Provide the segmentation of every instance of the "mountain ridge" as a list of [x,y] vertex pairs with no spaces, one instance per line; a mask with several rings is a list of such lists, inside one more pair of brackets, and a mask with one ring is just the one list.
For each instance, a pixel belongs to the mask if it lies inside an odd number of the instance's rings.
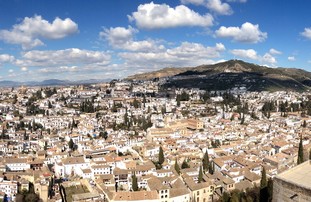
[[170,72],[166,74],[165,68],[157,71],[130,76],[126,79],[139,80],[143,80],[155,78],[168,78],[164,87],[178,87],[197,88],[213,90],[224,90],[236,87],[244,87],[249,90],[253,91],[270,90],[268,91],[283,90],[294,90],[299,91],[311,89],[311,72],[302,69],[294,68],[281,68],[283,67],[274,68],[258,65],[259,64],[248,63],[241,60],[229,60],[227,61],[209,65],[202,65],[194,67],[178,68],[170,68]]
[[68,80],[52,79],[46,79],[48,80],[38,81],[29,81],[21,82],[17,81],[5,80],[0,81],[0,87],[9,87],[28,86],[65,86],[70,85],[89,84],[93,84],[97,83],[106,82],[110,81],[110,79],[92,79],[84,80],[72,81]]

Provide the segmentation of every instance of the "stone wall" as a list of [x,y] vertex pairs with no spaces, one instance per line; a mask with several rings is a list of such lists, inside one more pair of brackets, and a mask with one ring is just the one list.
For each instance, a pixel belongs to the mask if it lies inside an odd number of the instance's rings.
[[296,201],[303,202],[310,202],[311,200],[311,190],[303,187],[301,187],[295,184],[287,182],[283,180],[276,177],[273,181],[273,202],[292,202]]

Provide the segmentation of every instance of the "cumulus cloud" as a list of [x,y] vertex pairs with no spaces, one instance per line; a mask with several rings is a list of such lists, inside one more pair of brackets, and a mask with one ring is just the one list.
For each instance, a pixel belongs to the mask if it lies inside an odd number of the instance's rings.
[[275,65],[277,62],[276,58],[269,53],[265,53],[263,57],[261,59],[263,63],[267,63],[273,65]]
[[15,65],[22,67],[36,67],[59,66],[80,65],[93,64],[102,65],[106,65],[110,62],[111,56],[104,52],[97,51],[83,50],[75,48],[70,48],[72,49],[56,50],[57,51],[52,50],[48,50],[44,51],[34,50],[26,52],[22,54],[22,59],[16,60]]
[[29,69],[26,67],[21,67],[21,71],[27,71]]
[[60,39],[72,34],[76,33],[78,30],[78,25],[69,18],[63,20],[58,17],[51,23],[44,19],[40,16],[36,15],[33,17],[25,17],[21,23],[14,25],[11,30],[0,30],[0,39],[7,43],[21,45],[23,49],[29,49],[40,46],[45,44],[40,40],[45,39]]
[[257,61],[261,63],[267,64],[267,63],[271,65],[275,65],[277,62],[276,58],[271,54],[270,53],[266,53],[262,56],[258,55],[256,51],[253,49],[234,49],[230,51],[233,55],[238,57],[241,58],[249,59]]
[[199,5],[203,5],[205,1],[206,0],[181,0],[181,3],[184,4],[190,4]]
[[180,46],[168,49],[164,51],[160,52],[139,52],[135,53],[131,52],[124,52],[119,54],[120,57],[124,59],[126,64],[129,65],[141,67],[152,66],[150,67],[158,68],[170,66],[175,66],[179,67],[184,66],[194,66],[204,64],[208,64],[215,63],[215,58],[219,58],[221,53],[225,50],[225,46],[221,43],[217,43],[214,47],[207,47],[201,44],[187,42],[183,42]]
[[216,13],[222,15],[231,15],[233,12],[229,4],[225,3],[222,3],[221,0],[207,0],[206,5],[207,8]]
[[248,1],[246,0],[225,0],[228,2],[233,2],[242,3],[246,3]]
[[222,38],[232,38],[233,40],[234,41],[246,43],[256,43],[264,41],[267,37],[267,33],[260,30],[258,24],[254,25],[252,23],[246,22],[239,28],[240,27],[227,27],[221,26],[215,33],[216,36]]
[[99,34],[100,37],[108,41],[109,45],[110,45],[114,48],[127,50],[132,51],[155,51],[155,50],[163,48],[163,46],[158,46],[156,42],[154,40],[150,40],[134,41],[134,36],[138,31],[139,30],[132,28],[130,25],[128,28],[120,27],[105,29],[101,32]]
[[253,49],[246,49],[248,50],[242,49],[236,49],[229,51],[234,55],[238,57],[244,58],[248,59],[257,60],[258,58],[257,52]]
[[8,54],[0,54],[0,64],[6,63],[10,63],[14,61],[15,59],[15,57]]
[[217,14],[222,15],[231,15],[233,12],[229,4],[228,3],[224,3],[220,0],[181,0],[181,3],[186,4],[188,4],[201,5],[206,7],[211,11]]
[[272,47],[269,51],[270,54],[274,55],[278,55],[282,54],[282,52],[277,50],[273,48]]
[[143,4],[139,5],[136,12],[133,12],[132,15],[128,15],[129,21],[135,22],[137,27],[145,29],[152,29],[167,28],[185,26],[200,26],[205,27],[213,25],[213,18],[210,14],[200,15],[199,13],[195,12],[184,5],[180,5],[173,8],[166,4],[156,4],[152,2],[151,3]]
[[293,56],[289,56],[288,59],[290,61],[295,61],[297,59]]
[[73,72],[77,71],[78,67],[76,66],[62,66],[58,67],[54,67],[42,68],[38,70],[38,72],[43,73],[58,73],[69,72]]
[[305,28],[303,32],[300,33],[301,35],[308,39],[311,39],[311,27],[309,28]]

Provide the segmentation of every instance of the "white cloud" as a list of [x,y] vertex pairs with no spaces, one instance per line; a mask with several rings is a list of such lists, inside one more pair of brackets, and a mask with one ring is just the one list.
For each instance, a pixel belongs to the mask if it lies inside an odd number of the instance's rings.
[[93,64],[100,65],[107,65],[110,61],[111,56],[104,52],[97,51],[83,50],[75,48],[60,50],[53,51],[55,50],[50,50],[44,51],[34,50],[26,52],[22,54],[22,59],[16,60],[15,65],[22,67],[39,67],[56,66],[79,65]]
[[69,18],[63,20],[57,17],[51,24],[46,20],[45,20],[40,16],[35,15],[34,17],[25,17],[21,23],[13,25],[12,30],[0,30],[0,39],[7,43],[21,45],[23,49],[30,49],[38,46],[45,45],[40,39],[60,39],[72,34],[78,32],[78,25]]
[[221,26],[215,33],[217,37],[226,38],[232,38],[234,41],[246,43],[256,43],[264,41],[267,37],[267,33],[260,30],[258,24],[254,25],[251,23],[247,22],[243,24],[242,24],[241,28],[237,27],[227,27]]
[[8,71],[9,73],[13,73],[15,71],[13,69],[9,69]]
[[207,8],[216,13],[222,15],[231,15],[233,12],[229,4],[225,3],[222,3],[221,0],[207,0],[206,5]]
[[173,8],[166,4],[154,4],[153,2],[144,4],[139,5],[137,11],[132,13],[132,15],[128,15],[129,21],[135,21],[137,27],[147,29],[154,29],[175,27],[186,26],[201,26],[205,27],[213,25],[213,17],[209,14],[201,15],[195,12],[184,5],[180,5]]
[[311,27],[309,28],[305,28],[303,32],[300,33],[301,35],[308,39],[311,39]]
[[277,62],[276,58],[269,53],[265,53],[263,57],[261,58],[262,62],[267,63],[273,65],[275,65]]
[[272,47],[269,51],[270,54],[274,55],[278,55],[282,54],[282,52],[277,50],[273,48]]
[[10,63],[14,61],[15,59],[15,57],[7,54],[0,54],[0,64],[6,63]]
[[225,0],[228,2],[233,2],[242,3],[246,3],[248,1],[246,0]]
[[238,57],[250,59],[254,60],[258,60],[258,57],[257,52],[253,49],[246,49],[248,50],[242,49],[236,49],[229,51],[234,55]]
[[188,4],[201,5],[206,7],[211,11],[217,14],[222,15],[229,15],[233,14],[233,12],[230,5],[227,3],[222,2],[222,0],[181,0],[181,3],[184,4]]
[[201,44],[197,43],[182,42],[181,46],[172,49],[168,49],[166,53],[172,56],[181,57],[179,58],[189,57],[193,58],[198,57],[215,58],[220,56],[220,52],[224,51],[225,50],[225,46],[223,44],[219,43],[217,43],[215,47],[206,47]]
[[128,29],[123,27],[118,27],[107,29],[106,28],[99,34],[101,38],[103,38],[107,39],[110,44],[117,47],[123,46],[124,44],[133,39],[133,35],[139,31],[135,29],[130,26],[129,25]]
[[253,49],[235,49],[230,51],[231,53],[232,54],[240,58],[250,59],[253,60],[257,61],[261,63],[267,63],[271,65],[275,65],[277,62],[276,58],[272,55],[270,53],[266,53],[262,56],[258,55],[256,51]]
[[203,5],[205,1],[206,0],[181,0],[181,3],[184,4],[190,4],[199,5]]
[[288,59],[290,61],[295,61],[297,59],[293,56],[289,56]]
[[21,67],[21,71],[27,71],[29,69],[26,67]]
[[134,35],[139,31],[129,26],[128,28],[121,27],[117,27],[108,29],[104,29],[99,35],[101,36],[99,37],[106,39],[110,45],[114,48],[127,50],[134,51],[151,51],[151,50],[155,51],[159,49],[163,48],[163,46],[158,46],[156,42],[152,40],[150,40],[134,41]]
[[131,52],[124,52],[119,54],[120,57],[125,60],[125,64],[131,66],[140,67],[144,67],[161,68],[171,66],[179,67],[184,66],[194,66],[198,65],[215,63],[214,58],[219,58],[221,53],[225,50],[225,46],[221,43],[217,43],[214,47],[207,47],[197,43],[183,42],[180,46],[168,49],[164,51],[160,52],[139,52],[135,53]]
[[38,72],[43,73],[58,73],[69,72],[73,72],[77,71],[78,67],[76,66],[62,66],[58,67],[54,67],[42,68],[38,70]]

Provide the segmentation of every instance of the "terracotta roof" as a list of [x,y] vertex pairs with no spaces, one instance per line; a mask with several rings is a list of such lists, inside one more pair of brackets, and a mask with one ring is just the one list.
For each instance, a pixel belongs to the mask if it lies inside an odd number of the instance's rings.
[[135,192],[116,192],[113,198],[113,200],[118,201],[127,201],[150,200],[157,200],[158,202],[158,195],[157,191],[137,191]]

